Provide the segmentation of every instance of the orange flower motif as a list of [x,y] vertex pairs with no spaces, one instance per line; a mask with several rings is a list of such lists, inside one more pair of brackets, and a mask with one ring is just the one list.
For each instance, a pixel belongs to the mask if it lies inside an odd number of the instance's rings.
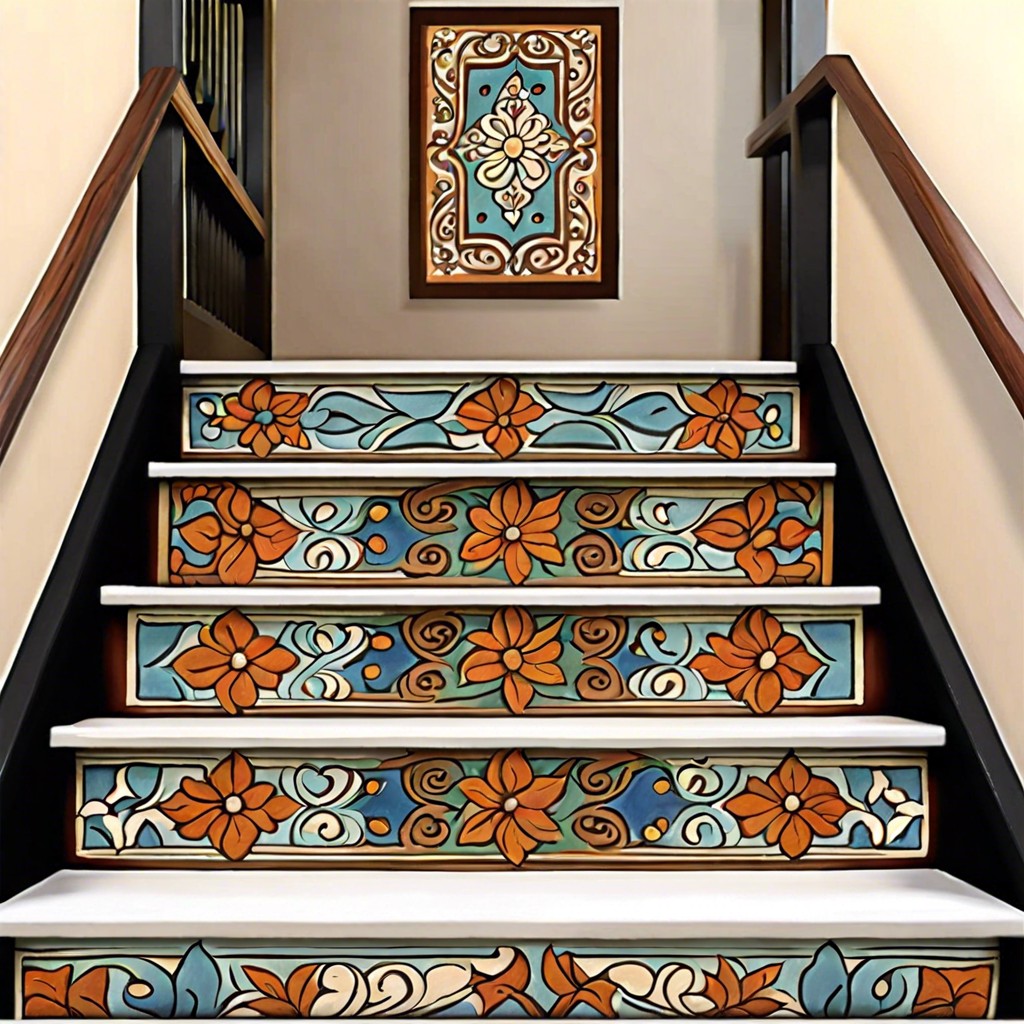
[[533,565],[532,558],[558,565],[564,564],[564,557],[558,546],[554,531],[560,523],[559,507],[564,497],[563,491],[539,501],[525,482],[516,479],[495,489],[487,507],[478,506],[469,510],[469,519],[475,530],[462,545],[460,557],[469,562],[480,564],[481,570],[485,570],[502,556],[507,576],[515,584],[521,584],[529,577]]
[[[219,582],[229,585],[246,585],[254,579],[258,564],[276,562],[289,551],[299,536],[300,530],[270,507],[254,500],[244,488],[232,483],[225,483],[215,498],[216,513],[205,513],[179,526],[182,539],[193,549],[202,554],[217,552],[215,567]],[[181,565],[172,562],[171,570],[181,572]]]
[[751,838],[763,833],[769,845],[779,844],[782,851],[788,858],[795,859],[806,853],[815,837],[833,837],[840,834],[839,821],[852,807],[841,797],[835,784],[825,778],[814,776],[794,754],[789,754],[769,776],[767,782],[751,777],[745,791],[725,802],[724,809],[738,819],[742,836]]
[[93,967],[72,982],[72,965],[66,965],[54,970],[26,969],[23,978],[23,1015],[27,1018],[110,1018],[107,1002],[109,972],[106,967]]
[[543,954],[542,967],[545,984],[559,997],[547,1015],[553,1018],[568,1017],[577,1006],[587,1007],[605,1017],[616,1017],[616,1012],[612,1004],[612,998],[618,987],[601,974],[591,977],[585,972],[570,952],[556,954],[550,945]]
[[211,771],[206,782],[188,778],[182,780],[181,788],[159,805],[159,809],[175,824],[175,830],[182,838],[193,841],[206,838],[224,856],[233,861],[243,860],[250,852],[261,833],[274,833],[280,824],[301,809],[301,805],[288,796],[278,794],[270,783],[254,783],[254,773],[251,764],[239,753],[233,752]]
[[744,394],[735,381],[726,379],[718,381],[703,393],[683,394],[686,403],[696,414],[687,421],[683,436],[676,447],[682,451],[704,443],[726,458],[738,459],[742,453],[748,431],[762,429],[765,424],[757,412],[761,402],[760,398]]
[[322,964],[310,964],[301,966],[292,971],[285,983],[270,971],[254,966],[243,966],[242,970],[253,984],[263,995],[243,1005],[246,1010],[264,1017],[281,1018],[310,1017],[313,1004],[322,991],[318,977]]
[[733,699],[746,703],[755,713],[766,714],[775,709],[781,702],[784,690],[798,690],[824,663],[810,653],[799,637],[786,633],[778,619],[762,608],[747,610],[736,619],[727,638],[717,634],[710,634],[708,641],[714,653],[704,653],[693,658],[689,665],[711,684],[724,684]]
[[950,968],[922,968],[920,986],[912,1011],[913,1016],[928,1017],[982,1018],[987,1015],[991,997],[992,969],[988,965],[964,969]]
[[561,798],[567,782],[563,776],[535,776],[527,759],[521,751],[497,752],[489,761],[484,778],[471,777],[459,781],[459,788],[468,801],[480,809],[467,818],[457,839],[458,845],[483,846],[494,842],[505,857],[516,866],[521,865],[529,854],[542,843],[555,842],[562,837],[559,827],[546,811]]
[[483,442],[503,458],[509,458],[520,450],[529,435],[525,425],[544,415],[544,408],[527,394],[522,392],[517,381],[506,377],[498,380],[489,387],[472,395],[462,403],[454,415],[469,431],[483,433]]
[[725,958],[718,956],[718,974],[705,974],[705,988],[702,994],[714,1004],[714,1009],[706,1011],[701,1016],[747,1017],[756,1018],[767,1017],[784,1006],[783,1002],[767,993],[781,971],[782,964],[772,964],[751,972],[740,979],[731,964]]
[[297,656],[275,642],[273,637],[259,635],[257,628],[247,617],[237,610],[230,610],[217,618],[211,625],[201,627],[198,645],[185,651],[174,660],[171,666],[187,685],[198,691],[213,688],[222,707],[231,715],[256,705],[259,689],[276,690],[282,675],[298,663]]
[[310,449],[309,438],[299,425],[299,418],[308,405],[309,396],[297,393],[277,392],[273,384],[263,379],[254,379],[245,384],[237,395],[230,395],[225,398],[226,415],[211,419],[210,424],[227,430],[240,432],[238,442],[241,446],[250,448],[257,457],[266,458],[274,448],[284,444],[303,449]]
[[543,1009],[525,991],[530,982],[531,972],[529,962],[521,950],[514,949],[513,959],[507,968],[495,975],[486,975],[475,969],[471,975],[469,983],[481,1001],[480,1015],[488,1016],[510,998],[529,1016],[538,1017],[543,1016]]
[[484,683],[502,680],[503,696],[508,707],[515,714],[522,714],[533,698],[535,685],[565,685],[565,675],[557,663],[564,646],[556,639],[564,617],[557,618],[539,631],[531,612],[518,608],[498,609],[491,618],[489,630],[474,631],[466,637],[476,648],[467,655],[460,666],[461,675],[470,683]]
[[776,527],[768,526],[777,511],[776,490],[769,484],[756,488],[742,501],[720,508],[693,531],[698,539],[712,547],[722,550],[736,551],[736,563],[756,585],[772,582],[814,582],[820,574],[820,557],[817,552],[809,552],[801,562],[780,567],[770,547],[795,550],[815,533],[815,527],[807,525],[796,518],[786,518]]

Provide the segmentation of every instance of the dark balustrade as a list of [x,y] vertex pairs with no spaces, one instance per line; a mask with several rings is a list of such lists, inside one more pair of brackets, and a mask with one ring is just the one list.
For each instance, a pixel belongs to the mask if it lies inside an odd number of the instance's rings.
[[183,47],[183,67],[186,83],[192,96],[229,163],[242,183],[246,184],[246,40],[247,18],[246,5],[238,0],[186,0]]
[[177,66],[183,73],[176,102],[185,129],[171,124],[152,168],[141,178],[140,289],[142,298],[140,336],[176,333],[186,357],[246,357],[269,352],[269,274],[264,213],[266,169],[266,53],[264,32],[269,0],[143,0],[143,63]]

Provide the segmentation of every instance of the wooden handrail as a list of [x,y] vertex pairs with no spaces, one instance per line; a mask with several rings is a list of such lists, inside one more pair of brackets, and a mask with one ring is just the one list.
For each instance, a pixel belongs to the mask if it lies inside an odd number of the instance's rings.
[[849,56],[837,55],[822,58],[791,93],[751,132],[746,144],[748,157],[764,157],[788,147],[790,138],[798,133],[800,108],[825,96],[838,95],[846,106],[967,319],[997,373],[1020,412],[1024,415],[1024,317],[1004,288],[997,275],[904,140]]
[[166,113],[173,109],[257,232],[265,240],[267,232],[265,222],[224,157],[190,97],[177,68],[153,68],[145,74],[125,116],[91,180],[43,276],[0,355],[0,457],[2,461],[110,231],[147,156]]
[[180,117],[185,128],[196,142],[205,157],[260,236],[265,240],[268,234],[265,221],[227,160],[191,97],[183,81],[179,81],[172,97],[173,107]]

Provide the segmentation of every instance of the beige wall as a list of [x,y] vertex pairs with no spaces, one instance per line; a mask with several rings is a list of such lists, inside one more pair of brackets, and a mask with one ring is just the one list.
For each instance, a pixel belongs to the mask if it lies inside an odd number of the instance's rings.
[[751,357],[757,352],[760,169],[743,157],[743,139],[759,115],[759,4],[753,0],[623,0],[622,286],[621,301],[409,301],[407,273],[408,0],[277,0],[274,263],[275,267],[275,353],[283,357],[343,356],[444,357]]
[[[845,109],[838,112],[835,212],[835,305],[836,341],[927,569],[1018,766],[1024,772],[1024,424]],[[1024,294],[1024,117],[1019,99],[1024,93],[1024,5],[1018,0],[976,0],[967,16],[961,0],[831,0],[830,52],[849,52],[938,186],[960,216],[1018,304]]]
[[[137,88],[137,0],[0,0],[0,345],[7,340]],[[0,471],[0,680],[4,678],[76,503],[132,355],[134,344],[134,201],[130,198],[112,233]]]

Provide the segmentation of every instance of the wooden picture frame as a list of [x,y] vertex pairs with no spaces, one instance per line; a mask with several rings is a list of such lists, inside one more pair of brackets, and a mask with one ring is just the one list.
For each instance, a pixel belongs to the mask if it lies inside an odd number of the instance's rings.
[[410,9],[410,208],[409,263],[411,298],[613,299],[619,292],[619,7],[611,6],[573,7],[415,7]]

